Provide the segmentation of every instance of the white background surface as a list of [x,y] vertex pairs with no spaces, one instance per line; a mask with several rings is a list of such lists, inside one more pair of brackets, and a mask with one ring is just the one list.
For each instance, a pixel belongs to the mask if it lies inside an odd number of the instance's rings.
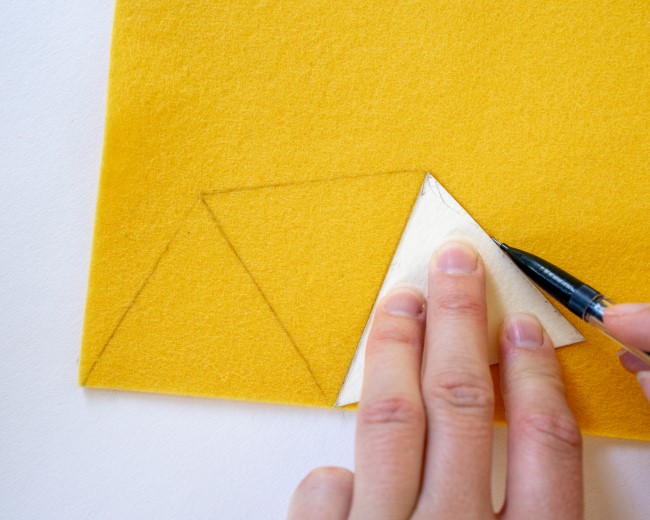
[[[113,6],[107,0],[69,0],[65,2],[2,2],[0,15],[0,518],[74,519],[187,518],[252,519],[283,518],[292,489],[306,472],[317,465],[353,465],[354,415],[350,413],[178,397],[90,390],[76,386],[77,366],[102,143],[109,50]],[[585,444],[588,519],[642,519],[650,515],[650,445],[587,437]],[[496,429],[495,494],[502,497],[505,468],[505,430]]]

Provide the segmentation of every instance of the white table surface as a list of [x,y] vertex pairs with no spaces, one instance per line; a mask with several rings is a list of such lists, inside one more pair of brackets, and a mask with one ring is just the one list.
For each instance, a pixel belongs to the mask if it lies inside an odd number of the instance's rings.
[[[354,413],[178,397],[80,389],[76,382],[77,367],[102,146],[109,51],[113,4],[105,0],[70,0],[60,3],[26,1],[1,3],[0,12],[0,518],[71,519],[189,518],[264,519],[283,518],[292,489],[311,468],[321,465],[353,466]],[[650,444],[599,438],[585,438],[585,458],[587,517],[593,519],[640,519],[650,517]],[[495,497],[502,500],[505,471],[505,429],[495,429]]]

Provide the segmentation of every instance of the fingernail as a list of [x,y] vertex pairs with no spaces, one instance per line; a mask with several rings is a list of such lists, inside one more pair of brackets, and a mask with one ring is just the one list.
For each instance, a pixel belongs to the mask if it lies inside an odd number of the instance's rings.
[[612,306],[605,309],[605,314],[611,316],[628,315],[646,311],[646,312],[650,311],[650,304],[646,303],[630,303],[626,304],[617,304]]
[[424,304],[424,297],[417,289],[408,287],[399,287],[390,291],[384,298],[382,304],[383,311],[396,316],[409,317],[417,317],[423,312]]
[[506,317],[506,334],[511,343],[518,347],[523,348],[532,349],[540,347],[543,342],[543,330],[541,324],[535,316],[524,313],[518,313]]
[[650,401],[650,371],[645,370],[636,373],[637,380],[641,387],[647,399]]
[[438,251],[436,257],[436,266],[440,271],[451,274],[469,274],[476,270],[478,263],[478,254],[474,248],[462,242],[455,241],[451,241],[444,244]]

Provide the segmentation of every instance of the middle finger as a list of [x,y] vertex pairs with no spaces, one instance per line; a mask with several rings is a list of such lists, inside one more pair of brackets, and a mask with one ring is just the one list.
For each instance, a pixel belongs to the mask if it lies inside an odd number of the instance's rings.
[[429,294],[422,389],[427,416],[427,451],[423,483],[418,512],[439,517],[486,517],[492,514],[490,486],[493,402],[494,396],[487,358],[487,316],[485,296],[485,271],[482,261],[473,247],[460,242],[449,242],[442,247],[432,259],[429,271]]

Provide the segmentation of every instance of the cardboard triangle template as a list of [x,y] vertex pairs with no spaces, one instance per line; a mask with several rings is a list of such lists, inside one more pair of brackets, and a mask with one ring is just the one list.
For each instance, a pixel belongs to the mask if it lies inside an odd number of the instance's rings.
[[[462,207],[431,175],[427,174],[377,299],[381,298],[394,286],[404,284],[415,286],[426,295],[428,290],[427,277],[429,260],[433,252],[447,239],[458,238],[471,241],[477,248],[486,266],[488,313],[489,360],[491,364],[498,362],[497,339],[498,329],[506,314],[518,311],[528,311],[534,313],[540,320],[557,348],[584,340],[581,335],[550,303],[541,293],[497,246],[478,224]],[[361,392],[366,344],[374,313],[373,309],[358,346],[357,350],[336,404],[340,406],[358,402]]]

